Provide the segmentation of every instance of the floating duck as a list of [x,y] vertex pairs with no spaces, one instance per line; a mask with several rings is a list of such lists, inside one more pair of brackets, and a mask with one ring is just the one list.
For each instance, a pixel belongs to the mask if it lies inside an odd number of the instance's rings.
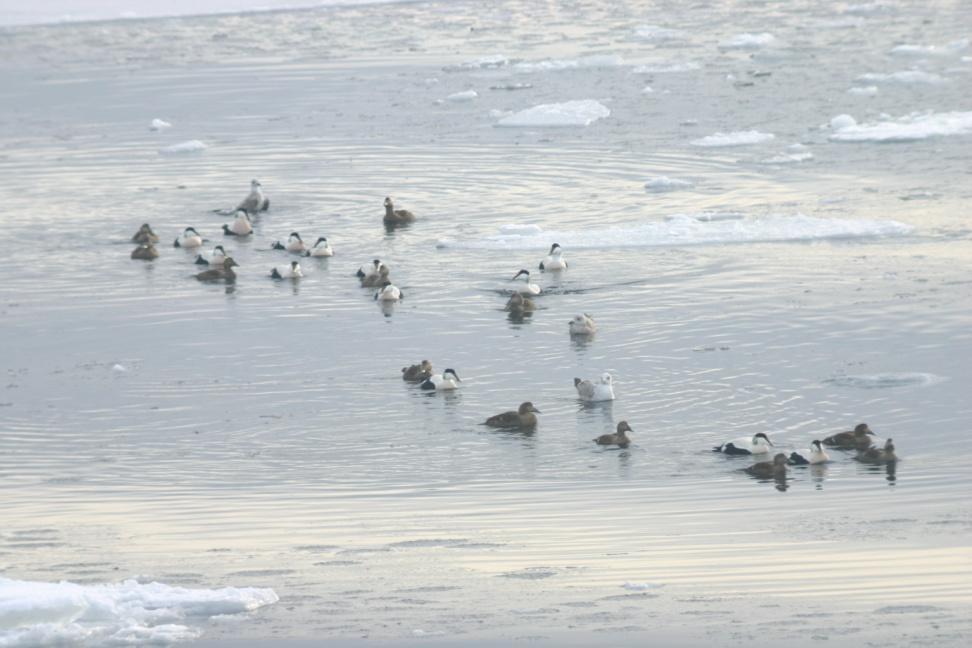
[[787,469],[787,456],[782,453],[778,453],[774,457],[772,462],[759,462],[743,470],[747,473],[757,478],[770,479],[781,479],[785,478]]
[[203,239],[193,227],[187,227],[180,236],[176,238],[173,245],[174,247],[191,248],[200,247],[203,243]]
[[722,444],[714,448],[715,451],[730,455],[748,455],[765,454],[769,453],[773,444],[765,433],[760,432],[750,437],[741,437]]
[[577,315],[569,322],[569,329],[570,335],[592,335],[597,331],[597,327],[592,317],[586,313]]
[[525,276],[525,288],[518,291],[525,295],[530,296],[540,295],[541,289],[537,284],[530,282],[530,272],[525,269],[521,269],[518,273],[513,276],[511,280],[515,280],[521,276]]
[[385,265],[378,259],[374,259],[371,263],[362,265],[355,274],[361,280],[363,280],[370,276],[375,276],[379,275],[381,269]]
[[537,423],[536,413],[542,413],[530,402],[524,402],[519,407],[517,411],[508,411],[492,416],[485,421],[485,425],[493,427],[507,427],[530,428],[535,427]]
[[825,438],[822,442],[826,445],[836,447],[840,449],[848,449],[865,450],[872,446],[873,441],[870,437],[874,435],[866,423],[861,423],[854,427],[854,431],[846,431]]
[[898,459],[895,453],[895,447],[892,439],[888,438],[883,448],[869,448],[859,453],[855,458],[859,461],[866,463],[879,464],[890,464],[896,462]]
[[379,270],[378,274],[370,274],[361,279],[361,287],[376,287],[383,286],[386,282],[390,282],[389,274],[390,272],[387,266],[382,265]]
[[605,372],[597,381],[585,380],[574,377],[574,385],[581,400],[591,402],[615,400],[615,396],[613,388],[613,378],[610,373]]
[[235,283],[236,273],[231,269],[239,265],[234,261],[232,257],[226,257],[223,262],[222,267],[209,269],[195,275],[198,280],[207,282],[224,281],[227,283]]
[[384,200],[385,213],[383,221],[386,225],[393,226],[407,224],[411,223],[415,221],[415,215],[410,211],[402,209],[395,209],[392,201],[390,197],[386,197]]
[[310,250],[306,251],[304,255],[310,257],[330,257],[334,255],[333,250],[325,237],[319,237],[312,248]]
[[286,246],[278,241],[276,241],[271,247],[276,250],[285,250],[292,253],[304,254],[307,250],[307,248],[298,232],[292,232],[289,236]]
[[630,444],[630,440],[626,433],[633,431],[630,427],[627,421],[622,421],[617,424],[616,433],[609,434],[605,434],[593,439],[594,443],[601,445],[617,445],[624,449]]
[[824,451],[820,440],[815,440],[811,442],[809,450],[804,450],[791,452],[787,462],[791,465],[814,465],[828,462],[830,459],[829,455]]
[[374,299],[377,301],[388,302],[396,302],[403,298],[403,294],[401,290],[395,286],[389,281],[385,280],[381,285],[380,290],[376,292]]
[[246,236],[252,234],[253,230],[249,215],[245,210],[238,210],[236,213],[236,218],[232,224],[222,226],[224,235],[233,236]]
[[202,255],[197,255],[196,260],[193,262],[198,265],[208,265],[221,266],[223,261],[227,255],[223,246],[221,245],[216,245],[213,249],[209,259],[204,258]]
[[131,252],[131,259],[142,260],[153,260],[159,257],[159,251],[150,243],[146,244],[141,244]]
[[563,256],[561,246],[555,242],[551,247],[548,256],[543,259],[538,266],[541,271],[555,271],[567,269],[567,263]]
[[251,182],[251,187],[250,192],[244,200],[239,205],[236,209],[238,211],[242,210],[247,213],[254,214],[268,210],[270,205],[270,199],[263,194],[261,183],[254,178]]
[[[453,369],[447,369],[441,374],[434,374],[425,379],[420,385],[420,389],[427,390],[446,391],[458,389],[461,381]],[[431,364],[428,369],[431,370]]]
[[535,305],[532,300],[518,292],[514,292],[510,297],[505,307],[506,311],[510,312],[511,316],[516,317],[521,317],[527,313],[532,313],[535,309]]
[[416,364],[402,368],[402,380],[409,382],[423,382],[432,376],[432,364],[427,360],[422,360],[420,364]]
[[154,244],[159,242],[159,238],[152,230],[149,224],[145,222],[132,237],[132,242],[139,244]]
[[274,279],[298,279],[304,276],[298,262],[293,260],[289,265],[273,267],[270,273],[270,277]]

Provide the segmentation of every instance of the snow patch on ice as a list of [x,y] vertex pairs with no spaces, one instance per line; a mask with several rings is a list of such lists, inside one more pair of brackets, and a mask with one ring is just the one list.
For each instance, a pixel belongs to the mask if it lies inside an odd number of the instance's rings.
[[198,140],[190,140],[158,149],[159,153],[165,155],[183,154],[186,153],[199,152],[207,149],[207,145]]
[[919,57],[950,57],[958,55],[968,49],[969,45],[969,38],[964,38],[949,42],[944,45],[926,45],[904,44],[893,47],[889,53],[896,56]]
[[610,110],[598,101],[594,100],[575,100],[561,103],[547,104],[541,104],[515,113],[499,120],[496,126],[507,127],[554,127],[587,126],[596,121],[610,115]]
[[737,131],[726,133],[718,132],[712,135],[693,140],[689,143],[694,146],[705,147],[727,147],[757,144],[775,139],[775,135],[753,130],[749,131]]
[[469,102],[474,100],[480,95],[474,90],[468,90],[450,94],[446,98],[449,102],[460,103]]
[[596,68],[619,67],[627,65],[623,58],[617,55],[602,54],[600,55],[593,55],[570,59],[550,59],[532,62],[521,62],[513,65],[513,69],[518,72],[528,73]]
[[854,123],[838,128],[829,138],[834,141],[845,142],[904,142],[924,140],[928,138],[972,134],[972,112],[948,112],[946,113],[912,113],[895,120],[860,124]]
[[864,83],[884,83],[907,84],[925,84],[934,85],[947,83],[948,79],[936,74],[918,70],[908,70],[889,73],[869,73],[858,76],[856,81]]
[[649,178],[644,185],[646,191],[653,193],[660,193],[692,188],[694,186],[692,182],[679,179],[675,179],[665,176],[657,176]]
[[852,116],[846,114],[842,114],[832,118],[830,122],[830,128],[833,130],[840,130],[844,128],[855,126],[858,124]]
[[852,87],[847,90],[848,94],[859,96],[876,96],[879,91],[878,87],[873,85],[867,86],[858,86]]
[[718,46],[722,49],[736,49],[753,50],[773,45],[778,41],[772,34],[765,32],[757,34],[745,33],[736,35],[731,38],[721,42]]

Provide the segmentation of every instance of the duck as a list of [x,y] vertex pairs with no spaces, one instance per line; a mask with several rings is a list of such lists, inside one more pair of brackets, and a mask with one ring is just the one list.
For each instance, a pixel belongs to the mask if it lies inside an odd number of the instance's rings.
[[381,286],[386,282],[391,282],[389,277],[390,271],[387,266],[382,265],[377,274],[370,274],[361,279],[360,283],[362,287],[377,287]]
[[326,237],[319,237],[311,249],[305,252],[303,256],[312,257],[331,257],[334,253],[328,242]]
[[207,265],[221,266],[223,261],[227,255],[223,246],[221,245],[215,245],[209,259],[204,258],[201,254],[198,254],[194,262],[197,265]]
[[592,335],[597,331],[597,327],[592,317],[587,313],[575,315],[574,317],[569,323],[569,329],[570,335]]
[[820,440],[815,440],[811,442],[809,450],[804,450],[791,452],[787,462],[791,465],[815,465],[828,462],[830,459],[829,455],[824,451]]
[[374,259],[371,263],[362,265],[355,274],[361,280],[363,280],[370,276],[379,274],[381,269],[385,265],[378,259]]
[[202,246],[203,243],[203,239],[193,227],[187,227],[180,236],[176,238],[173,244],[174,247],[191,248],[196,248]]
[[[420,388],[424,390],[448,391],[458,389],[461,380],[453,369],[447,369],[441,374],[432,374],[421,383]],[[428,369],[431,371],[431,364]]]
[[871,447],[858,453],[855,459],[864,463],[879,464],[888,464],[895,463],[898,459],[895,453],[895,447],[892,439],[888,438],[886,441],[883,448],[879,448]]
[[250,192],[238,206],[235,210],[253,214],[260,212],[268,211],[270,204],[270,199],[263,194],[261,183],[254,178],[251,182]]
[[541,289],[537,284],[530,282],[530,273],[527,269],[522,269],[512,277],[511,281],[520,277],[521,275],[525,277],[526,284],[524,288],[518,291],[525,295],[530,296],[540,295]]
[[153,260],[159,257],[159,251],[150,243],[146,244],[139,244],[131,253],[131,259],[140,260]]
[[159,237],[153,231],[148,223],[144,223],[132,237],[132,242],[139,244],[154,244],[159,242]]
[[194,275],[199,281],[213,282],[222,280],[227,283],[231,283],[235,282],[236,274],[231,268],[239,266],[232,257],[226,257],[223,261],[222,267],[209,269]]
[[292,253],[304,254],[308,249],[297,231],[290,233],[286,246],[279,241],[276,241],[271,247],[276,250],[285,250]]
[[826,445],[836,447],[840,449],[850,449],[865,450],[872,446],[872,439],[868,437],[875,435],[866,423],[861,423],[856,425],[853,431],[846,431],[824,438],[822,442]]
[[380,290],[376,292],[374,298],[376,301],[389,302],[396,302],[403,298],[404,296],[401,290],[395,286],[389,281],[385,280],[381,285]]
[[517,411],[508,411],[490,417],[485,421],[485,425],[493,427],[510,428],[508,427],[530,428],[535,427],[538,419],[535,414],[540,413],[540,410],[536,409],[532,402],[523,402],[519,407]]
[[427,360],[422,360],[420,364],[415,364],[402,368],[402,380],[409,382],[424,382],[432,376],[432,364]]
[[626,420],[622,421],[617,424],[616,433],[605,434],[593,439],[593,442],[599,445],[617,445],[622,448],[626,448],[630,443],[630,439],[625,432],[633,432]]
[[580,399],[584,401],[592,402],[603,401],[610,401],[615,399],[613,387],[613,376],[609,373],[605,372],[597,381],[585,380],[574,377],[574,385]]
[[246,236],[252,234],[253,230],[249,215],[245,210],[238,210],[236,213],[236,218],[233,223],[229,225],[225,224],[222,226],[224,235],[231,236]]
[[525,314],[535,311],[535,305],[532,300],[518,292],[512,294],[507,303],[504,310],[508,311],[513,317],[521,317]]
[[757,478],[770,479],[780,479],[785,478],[787,469],[787,456],[783,453],[777,453],[774,457],[772,462],[760,462],[744,469],[745,472]]
[[765,454],[769,453],[773,444],[765,433],[760,432],[750,437],[741,437],[722,444],[713,448],[714,451],[723,453],[729,455],[748,455]]
[[270,277],[274,279],[298,279],[304,276],[299,264],[297,261],[293,261],[288,265],[271,268]]
[[384,200],[385,214],[383,218],[384,223],[391,226],[407,224],[415,221],[415,215],[410,211],[402,209],[395,209],[392,201],[390,197],[386,197]]
[[567,269],[567,263],[563,256],[561,247],[558,243],[554,243],[551,247],[547,257],[544,258],[539,264],[540,271],[558,271]]

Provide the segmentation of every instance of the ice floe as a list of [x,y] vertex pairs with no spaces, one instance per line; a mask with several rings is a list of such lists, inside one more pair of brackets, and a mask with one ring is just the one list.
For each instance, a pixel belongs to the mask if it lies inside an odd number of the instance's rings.
[[648,179],[644,185],[646,191],[653,193],[659,193],[675,191],[692,188],[694,186],[692,182],[684,180],[671,178],[666,176],[656,176]]
[[173,124],[158,118],[156,118],[151,121],[149,128],[154,131],[158,131],[170,128]]
[[919,372],[904,372],[900,373],[885,373],[850,375],[842,375],[831,378],[823,382],[843,387],[849,387],[865,389],[878,389],[902,387],[924,387],[943,382],[944,378],[935,374]]
[[621,67],[627,64],[621,56],[608,54],[601,54],[569,59],[552,59],[530,62],[526,61],[517,63],[512,66],[515,71],[523,73],[570,70],[589,68]]
[[633,591],[646,591],[660,588],[664,585],[645,582],[637,583],[639,582],[625,582],[622,586],[622,588]]
[[548,248],[551,240],[555,240],[566,249],[587,249],[700,245],[763,242],[786,242],[903,236],[911,232],[912,226],[892,220],[822,218],[800,214],[784,215],[749,216],[735,212],[703,212],[694,214],[678,214],[667,218],[611,227],[570,230],[544,230],[536,226],[505,226],[496,234],[474,239],[440,239],[436,245],[441,248],[495,250],[543,250]]
[[727,147],[757,144],[775,139],[775,134],[761,132],[754,130],[748,131],[737,131],[726,133],[718,132],[712,135],[693,140],[689,143],[694,146],[705,147]]
[[807,150],[807,147],[799,143],[788,146],[786,152],[761,160],[760,164],[768,164],[772,165],[797,163],[813,159],[813,154]]
[[505,55],[499,54],[494,54],[481,57],[458,65],[444,68],[448,70],[464,70],[487,69],[496,69],[510,65],[511,61]]
[[657,42],[682,39],[686,37],[686,32],[676,29],[668,28],[656,25],[640,25],[635,30],[635,36],[642,40]]
[[748,33],[739,34],[719,43],[720,49],[742,49],[749,50],[758,49],[776,44],[777,40],[771,33],[764,32],[756,34]]
[[969,49],[969,38],[964,38],[949,42],[944,45],[939,46],[933,45],[924,45],[904,44],[893,47],[889,53],[896,56],[919,57],[949,57],[956,56]]
[[552,127],[587,126],[599,119],[610,116],[610,110],[598,101],[594,100],[574,100],[561,103],[542,104],[523,110],[502,118],[497,122],[497,126],[506,127]]
[[698,63],[691,61],[660,61],[658,62],[647,63],[634,67],[632,72],[638,74],[656,74],[677,73],[697,70],[701,68]]
[[876,96],[879,91],[878,87],[873,85],[867,86],[856,86],[852,87],[847,90],[848,94],[859,96]]
[[925,113],[913,113],[894,120],[860,124],[845,122],[830,135],[831,140],[841,142],[905,142],[922,140],[930,138],[957,135],[966,135],[972,133],[972,112]]
[[197,626],[210,617],[243,613],[276,603],[279,599],[272,589],[249,588],[191,589],[156,583],[141,583],[131,580],[111,584],[81,585],[63,581],[55,583],[14,580],[0,577],[0,646],[11,648],[88,644],[107,645],[132,645],[165,644],[196,639],[202,632]]
[[948,79],[937,74],[927,72],[920,70],[907,70],[890,73],[869,73],[858,76],[856,81],[864,83],[885,83],[908,84],[926,84],[933,85],[947,83]]
[[450,94],[446,98],[449,102],[460,103],[469,102],[474,100],[480,95],[474,90],[468,90]]
[[165,147],[159,149],[159,153],[165,155],[171,155],[189,153],[202,151],[207,148],[206,144],[198,140],[189,140]]

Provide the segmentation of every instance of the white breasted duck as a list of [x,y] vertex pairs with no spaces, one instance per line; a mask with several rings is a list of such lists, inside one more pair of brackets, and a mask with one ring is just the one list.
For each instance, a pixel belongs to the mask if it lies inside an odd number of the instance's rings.
[[249,215],[245,210],[237,210],[234,222],[228,225],[224,224],[222,227],[224,235],[233,236],[246,236],[252,234],[253,230]]
[[592,335],[597,331],[597,327],[592,317],[587,313],[575,315],[574,317],[569,323],[569,329],[570,335]]
[[883,448],[876,448],[872,447],[858,453],[855,459],[864,463],[881,464],[889,464],[894,463],[899,459],[896,455],[893,439],[887,439]]
[[239,265],[230,257],[226,257],[221,267],[209,269],[195,275],[198,280],[207,282],[224,281],[227,283],[235,283],[236,275],[232,268]]
[[538,268],[542,271],[557,271],[567,269],[567,263],[563,256],[562,250],[560,244],[554,243],[551,247],[548,255],[540,263]]
[[750,437],[741,437],[722,444],[713,448],[714,451],[723,453],[729,455],[747,455],[768,454],[773,445],[769,438],[765,433],[760,432]]
[[362,281],[371,276],[375,276],[379,275],[381,269],[385,265],[378,259],[374,259],[371,263],[363,264],[356,273],[356,276]]
[[493,427],[506,428],[532,428],[536,426],[538,420],[535,414],[542,412],[535,408],[532,402],[523,402],[516,411],[508,411],[490,417],[485,421],[485,425]]
[[251,187],[250,192],[244,200],[240,203],[236,209],[253,214],[269,210],[270,200],[263,192],[261,183],[254,178],[251,182]]
[[159,238],[153,231],[148,223],[144,223],[132,237],[132,242],[139,244],[154,244],[159,242]]
[[382,284],[380,290],[376,292],[374,298],[376,301],[389,302],[396,302],[403,298],[404,296],[401,290],[395,286],[389,281],[385,280]]
[[209,258],[209,259],[204,258],[201,254],[198,254],[194,263],[198,265],[217,266],[222,266],[222,262],[227,256],[225,249],[222,245],[215,245]]
[[613,388],[613,378],[610,373],[605,372],[600,378],[595,381],[574,378],[574,385],[580,399],[589,402],[607,401],[614,400],[615,396]]
[[153,260],[159,257],[159,251],[150,243],[138,245],[131,253],[131,259],[140,260]]
[[522,269],[512,277],[511,282],[524,275],[525,283],[525,287],[518,290],[521,293],[528,296],[533,296],[541,294],[541,289],[537,284],[530,282],[530,273],[527,269]]
[[326,237],[319,237],[312,248],[305,252],[305,256],[312,257],[330,257],[334,254],[333,250],[329,244]]
[[828,462],[830,459],[829,455],[823,450],[821,440],[812,441],[808,450],[792,451],[787,461],[791,465],[815,465]]
[[461,380],[453,369],[447,369],[441,374],[433,374],[421,383],[420,388],[426,390],[446,391],[458,389]]
[[423,382],[431,377],[433,372],[432,365],[428,360],[422,360],[420,364],[416,364],[402,368],[402,379],[407,382]]
[[861,423],[856,425],[853,431],[846,431],[824,438],[822,442],[826,445],[848,450],[854,449],[863,451],[871,447],[873,442],[872,438],[874,434],[866,423]]
[[279,250],[285,250],[292,253],[304,254],[307,250],[307,247],[304,243],[299,233],[295,231],[290,233],[287,243],[284,246],[280,241],[276,241],[272,246],[272,249]]
[[774,457],[772,462],[763,462],[757,463],[745,469],[745,472],[754,477],[762,479],[785,479],[787,470],[787,456],[782,453],[778,453]]
[[297,261],[293,261],[288,265],[273,267],[270,273],[270,277],[274,279],[298,279],[304,276],[299,264]]
[[193,227],[187,227],[180,236],[176,238],[173,245],[174,247],[191,248],[196,248],[202,246],[203,242],[203,239]]
[[617,424],[616,433],[605,434],[593,439],[594,443],[601,445],[617,445],[622,448],[626,448],[630,443],[630,439],[626,433],[633,431],[630,427],[627,421],[622,421]]
[[415,215],[408,210],[400,209],[395,209],[392,201],[390,197],[386,197],[384,200],[385,213],[383,219],[384,225],[392,226],[408,224],[415,221]]

